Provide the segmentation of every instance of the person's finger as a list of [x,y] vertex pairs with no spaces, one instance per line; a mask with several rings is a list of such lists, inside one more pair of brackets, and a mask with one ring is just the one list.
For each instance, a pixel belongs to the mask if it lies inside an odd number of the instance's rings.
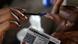
[[12,8],[11,11],[12,11],[12,15],[17,19],[20,24],[21,24],[27,20],[27,17],[18,10]]
[[[0,16],[0,24],[1,24],[7,21],[11,22],[11,23],[15,25],[19,25],[19,24],[15,17],[13,17],[10,13],[6,13],[4,16],[4,14]],[[14,23],[15,23],[16,24],[14,24]]]
[[26,12],[26,9],[18,8],[14,8],[16,9],[23,13]]
[[16,21],[14,21],[10,20],[9,23],[10,21],[10,28],[12,29],[16,29],[20,27],[21,25]]
[[17,16],[18,16],[18,18],[22,20],[27,19],[27,17],[20,11],[16,9],[12,9],[14,8],[11,9],[13,13]]

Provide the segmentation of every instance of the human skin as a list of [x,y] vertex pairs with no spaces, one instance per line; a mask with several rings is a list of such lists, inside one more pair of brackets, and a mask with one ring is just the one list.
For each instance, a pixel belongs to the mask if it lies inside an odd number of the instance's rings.
[[[6,31],[10,30],[10,29],[16,29],[20,27],[19,25],[22,25],[22,23],[27,19],[26,16],[24,17],[24,16],[21,16],[21,14],[19,13],[16,10],[12,9],[14,11],[17,13],[18,16],[20,16],[20,18],[19,21],[13,15],[11,15],[11,12],[9,8],[2,8],[2,9],[0,9],[0,44],[1,44]],[[19,22],[20,24],[17,24]],[[16,21],[17,23],[15,23]],[[14,20],[16,20],[14,21]],[[18,22],[17,21],[18,21]],[[21,22],[20,21],[21,21]]]

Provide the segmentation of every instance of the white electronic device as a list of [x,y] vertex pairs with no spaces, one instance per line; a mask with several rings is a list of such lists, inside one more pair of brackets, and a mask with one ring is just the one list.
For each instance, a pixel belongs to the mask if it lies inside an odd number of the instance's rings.
[[41,22],[40,16],[36,15],[32,16],[34,15],[31,15],[29,20],[31,25],[30,26],[29,28],[24,28],[20,31],[18,32],[17,37],[21,43],[22,44],[28,44],[26,43],[31,44],[60,44],[60,40],[57,39],[45,33],[43,27],[42,29],[41,25],[40,21]]

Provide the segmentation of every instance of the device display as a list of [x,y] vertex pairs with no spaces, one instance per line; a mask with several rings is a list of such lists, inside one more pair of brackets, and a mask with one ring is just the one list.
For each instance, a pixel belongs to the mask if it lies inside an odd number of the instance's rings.
[[55,37],[50,38],[50,36],[44,33],[41,33],[33,29],[29,29],[26,34],[23,40],[23,42],[27,43],[26,42],[29,44],[60,44],[60,41],[59,40],[54,38]]

